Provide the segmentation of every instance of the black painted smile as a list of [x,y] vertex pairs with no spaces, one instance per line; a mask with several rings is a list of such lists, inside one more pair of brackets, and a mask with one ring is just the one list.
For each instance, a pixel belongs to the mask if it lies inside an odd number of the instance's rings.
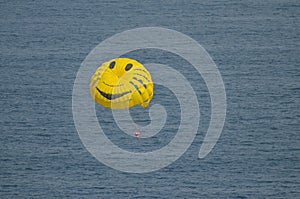
[[109,94],[102,91],[98,88],[96,86],[97,91],[104,97],[109,100],[113,100],[121,97],[129,93],[131,93],[131,91],[129,91],[117,94]]

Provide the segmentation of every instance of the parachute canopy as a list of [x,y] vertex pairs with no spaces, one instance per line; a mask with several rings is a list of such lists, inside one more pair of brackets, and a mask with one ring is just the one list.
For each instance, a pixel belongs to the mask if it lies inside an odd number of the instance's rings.
[[96,70],[94,74],[91,78],[90,85],[90,93],[94,100],[98,103],[105,107],[119,109],[124,108],[128,108],[139,104],[143,107],[147,107],[149,104],[153,96],[153,84],[151,76],[149,72],[142,64],[135,60],[128,58],[116,58],[104,63]]

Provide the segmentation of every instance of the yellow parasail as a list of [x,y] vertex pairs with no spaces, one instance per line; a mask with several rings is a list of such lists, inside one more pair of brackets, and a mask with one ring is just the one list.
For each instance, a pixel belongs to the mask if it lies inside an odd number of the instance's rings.
[[96,70],[94,74],[91,78],[90,87],[90,93],[96,102],[100,104],[105,107],[118,109],[127,108],[140,104],[143,107],[147,107],[149,104],[153,96],[153,87],[154,87],[151,76],[149,72],[142,64],[135,60],[128,58],[116,58],[104,63]]

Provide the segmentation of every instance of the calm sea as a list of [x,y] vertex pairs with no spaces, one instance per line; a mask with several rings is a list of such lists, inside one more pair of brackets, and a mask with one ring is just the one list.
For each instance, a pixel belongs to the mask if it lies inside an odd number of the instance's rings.
[[[1,44],[0,57],[0,126],[1,130],[0,147],[0,198],[257,198],[300,198],[300,37],[300,2],[296,0],[238,1],[219,0],[187,1],[100,1],[96,0],[86,1],[72,0],[52,1],[0,1],[0,40]],[[211,153],[203,159],[198,159],[198,153],[210,121],[210,98],[206,85],[201,77],[195,77],[193,71],[184,60],[170,53],[153,50],[132,51],[129,55],[143,62],[153,62],[167,64],[182,72],[197,92],[201,114],[200,126],[196,138],[185,154],[172,164],[160,170],[151,173],[141,174],[124,173],[110,168],[99,162],[85,149],[75,128],[72,113],[72,91],[77,72],[81,63],[92,49],[103,40],[115,34],[129,29],[150,26],[164,27],[182,32],[200,43],[209,53],[217,65],[225,83],[227,98],[227,117],[221,137]],[[175,106],[167,109],[169,115],[166,129],[148,141],[145,149],[142,140],[137,145],[135,140],[127,141],[106,118],[112,117],[110,111],[97,105],[97,116],[109,138],[125,149],[133,148],[138,151],[145,151],[162,147],[172,139],[178,127],[178,103],[170,90],[157,86],[152,104],[158,103]],[[131,111],[136,122],[142,125],[148,122],[148,115],[137,108]]]

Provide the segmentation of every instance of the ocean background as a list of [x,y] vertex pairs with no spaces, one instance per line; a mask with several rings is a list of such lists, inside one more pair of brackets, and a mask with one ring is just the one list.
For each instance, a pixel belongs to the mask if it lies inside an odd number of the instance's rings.
[[[12,1],[0,1],[0,111],[0,198],[300,198],[300,23],[300,1],[295,0],[237,1],[222,0],[182,1],[177,0],[163,1],[100,1],[96,0],[84,1],[75,0],[49,1]],[[210,99],[208,91],[201,76],[195,76],[194,69],[184,60],[170,53],[152,49],[132,52],[127,55],[143,63],[150,62],[166,64],[183,73],[197,92],[201,114],[197,136],[185,154],[172,164],[160,170],[144,174],[123,173],[106,166],[94,158],[84,147],[75,128],[72,113],[72,91],[77,72],[82,62],[92,49],[102,41],[128,29],[153,26],[167,28],[182,32],[200,43],[208,52],[216,63],[224,81],[227,97],[227,115],[225,125],[220,138],[211,153],[203,159],[198,159],[198,153],[210,121]],[[107,136],[116,144],[125,149],[140,152],[157,149],[167,144],[174,136],[180,120],[180,108],[172,93],[166,88],[157,86],[151,104],[159,103],[165,106],[168,114],[166,127],[154,137],[139,142],[122,134],[110,120],[111,112],[96,104],[97,117]],[[144,125],[149,122],[148,112],[136,106],[131,112],[134,119],[138,124]]]

